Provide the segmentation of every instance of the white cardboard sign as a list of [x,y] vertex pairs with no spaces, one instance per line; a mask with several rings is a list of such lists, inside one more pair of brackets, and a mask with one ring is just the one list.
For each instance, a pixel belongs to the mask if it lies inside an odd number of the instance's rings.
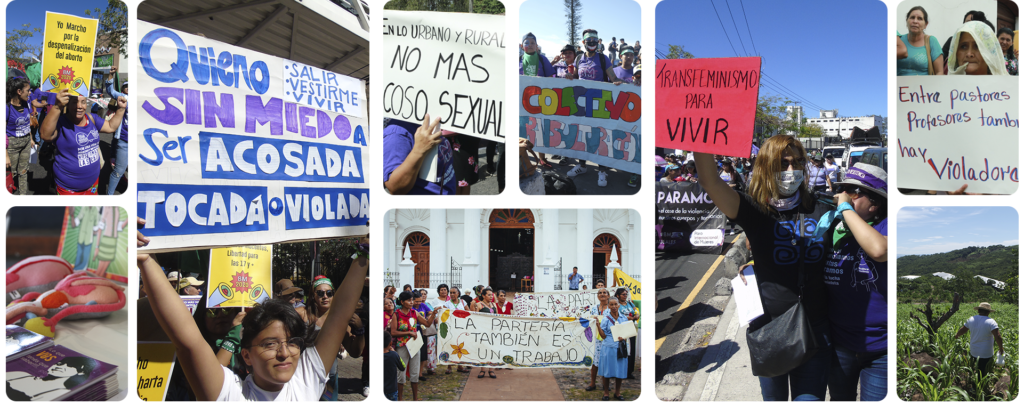
[[379,98],[383,101],[385,117],[411,122],[421,122],[428,113],[432,120],[440,116],[442,129],[500,142],[504,140],[505,58],[505,17],[499,15],[385,10],[383,32],[384,94]]
[[1018,78],[1011,76],[902,76],[897,79],[897,116],[890,121],[899,137],[894,152],[898,162],[897,186],[901,188],[952,191],[967,183],[967,192],[1010,194],[1017,190],[1019,178],[1019,124]]

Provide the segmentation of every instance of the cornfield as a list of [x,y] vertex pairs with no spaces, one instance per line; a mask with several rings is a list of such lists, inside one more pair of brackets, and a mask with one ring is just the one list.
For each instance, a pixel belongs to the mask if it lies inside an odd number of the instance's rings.
[[[910,316],[915,308],[924,308],[922,304],[897,304],[897,336],[898,352],[897,389],[900,399],[907,401],[1009,401],[1016,397],[1018,390],[1018,316],[1019,308],[1017,304],[999,303],[992,304],[994,310],[990,315],[999,325],[1005,351],[1005,366],[993,366],[993,372],[982,379],[969,354],[969,334],[957,339],[953,338],[966,320],[977,313],[973,308],[978,304],[965,302],[955,314],[937,330],[934,343],[929,343],[928,333]],[[939,303],[932,306],[937,313],[945,313],[952,305],[948,303]],[[994,348],[998,354],[998,345]]]

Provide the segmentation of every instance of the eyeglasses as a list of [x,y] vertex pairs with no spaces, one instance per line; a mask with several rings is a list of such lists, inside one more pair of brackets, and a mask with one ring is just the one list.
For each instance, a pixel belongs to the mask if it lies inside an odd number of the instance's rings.
[[267,353],[271,353],[275,354],[283,347],[287,347],[286,352],[291,356],[298,355],[304,346],[304,340],[299,337],[293,337],[284,342],[277,340],[268,340],[254,346],[261,348],[261,356],[270,357]]
[[334,291],[332,290],[316,290],[316,296],[319,298],[327,297],[330,298],[334,296]]

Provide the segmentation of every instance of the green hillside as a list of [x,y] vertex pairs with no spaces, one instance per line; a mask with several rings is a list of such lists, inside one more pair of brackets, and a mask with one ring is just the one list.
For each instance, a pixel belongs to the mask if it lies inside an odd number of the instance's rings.
[[897,276],[916,275],[929,275],[935,272],[943,272],[954,273],[958,271],[963,271],[971,275],[980,275],[995,279],[1004,281],[1017,274],[1018,264],[1018,246],[993,245],[988,247],[969,247],[948,252],[928,255],[907,255],[897,258]]
[[[932,299],[936,302],[951,302],[954,294],[960,294],[965,301],[980,302],[984,301],[1018,303],[1018,246],[1007,246],[997,245],[988,247],[970,247],[944,253],[925,255],[909,255],[897,258],[897,288],[898,298],[901,303],[922,302]],[[1001,290],[985,284],[982,280],[973,277],[979,275],[1005,282],[1007,286]],[[956,277],[948,281],[930,274],[936,272],[944,272],[952,274]],[[918,275],[922,278],[911,280],[901,278],[908,275]]]

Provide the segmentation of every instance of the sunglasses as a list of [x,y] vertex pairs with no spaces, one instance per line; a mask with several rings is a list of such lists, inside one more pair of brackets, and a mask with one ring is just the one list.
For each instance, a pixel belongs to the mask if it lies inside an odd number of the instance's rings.
[[789,161],[785,159],[780,159],[781,165],[780,163],[782,169],[786,169],[792,167],[795,169],[804,168],[802,167],[806,164],[806,160],[801,158],[795,158]]
[[330,298],[334,296],[334,291],[332,290],[317,290],[315,295],[319,298],[327,297]]
[[841,193],[851,193],[858,196],[863,196],[868,198],[871,202],[876,202],[876,198],[872,194],[865,190],[859,187],[851,185],[841,185],[837,187],[837,191]]

